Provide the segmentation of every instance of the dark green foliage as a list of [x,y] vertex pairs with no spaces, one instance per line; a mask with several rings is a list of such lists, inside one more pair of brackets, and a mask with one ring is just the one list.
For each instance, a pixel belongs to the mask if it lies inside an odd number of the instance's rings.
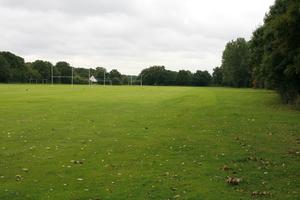
[[178,73],[179,72],[168,70],[166,70],[165,73],[165,85],[176,85],[176,80]]
[[57,70],[58,75],[54,73],[54,75],[59,76],[65,76],[60,78],[59,77],[59,82],[64,83],[69,83],[71,82],[70,77],[72,74],[72,68],[69,63],[62,61],[56,63],[55,67]]
[[255,88],[260,87],[258,88],[270,87],[265,78],[268,75],[262,70],[261,65],[261,63],[263,58],[264,52],[264,47],[263,32],[264,28],[263,27],[259,27],[258,29],[253,32],[253,34],[252,38],[249,42],[249,49],[250,65],[252,73],[252,86]]
[[88,76],[85,78],[81,76],[77,75],[75,75],[74,78],[74,84],[88,84]]
[[193,74],[193,80],[192,78],[193,84],[193,85],[198,86],[206,86],[210,85],[212,78],[208,71],[203,71],[197,70],[199,71],[195,71],[197,72]]
[[300,56],[300,2],[296,0],[277,0],[275,4],[271,9],[270,14],[266,16],[264,37],[265,41],[265,54],[262,63],[262,67],[268,75],[267,80],[272,81],[275,87],[280,93],[285,102],[292,102],[299,98],[300,90],[300,64],[299,60]]
[[[7,75],[7,68],[9,68],[9,75],[7,79],[6,77],[6,82],[27,82],[28,80],[28,76],[27,69],[25,65],[24,59],[9,52],[0,52],[0,56],[2,56],[0,65],[0,69],[3,70],[4,74],[0,76],[5,76]],[[4,79],[3,77],[1,78]]]
[[250,86],[251,74],[249,64],[249,60],[248,55],[249,57],[248,45],[244,38],[238,38],[237,40],[227,43],[227,44],[223,53],[222,61],[223,75],[223,84],[228,86],[239,87],[246,87]]
[[217,67],[213,69],[212,80],[213,84],[218,86],[222,85],[223,81],[223,69],[221,67]]
[[62,61],[58,62],[57,62],[55,66],[59,72],[59,75],[64,76],[70,76],[72,72],[72,68],[69,63]]
[[[143,85],[186,85],[205,86],[211,84],[238,87],[249,87],[275,89],[279,92],[285,103],[295,103],[300,102],[300,0],[276,0],[274,5],[270,9],[269,13],[265,17],[264,24],[255,30],[249,42],[242,38],[231,41],[227,44],[223,53],[221,67],[215,67],[212,78],[208,72],[197,71],[194,75],[190,71],[180,70],[179,72],[166,70],[164,66],[153,66],[142,70],[139,76],[133,76],[133,84],[139,84],[139,80],[143,79]],[[53,67],[50,62],[38,60],[32,63],[24,63],[24,59],[9,52],[0,52],[0,82],[27,82],[31,80],[50,80],[51,66],[55,76],[70,76],[56,79],[54,81],[60,83],[71,83],[70,77],[72,72],[71,66],[65,62],[59,62]],[[99,67],[91,69],[80,68],[74,69],[74,83],[87,83],[89,74],[95,76],[100,82],[104,80],[104,74],[107,81],[112,82],[112,84],[131,84],[131,76],[122,75],[116,70],[107,73],[105,68]]]
[[109,76],[109,77],[112,82],[112,84],[116,85],[120,85],[123,84],[122,80],[122,76],[120,72],[119,72],[115,69],[114,69],[110,71]]
[[73,70],[74,76],[74,84],[87,84],[89,83],[88,79],[89,81],[89,69],[85,68],[74,68],[74,72]]
[[94,75],[96,78],[100,79],[104,79],[104,75],[107,76],[107,70],[105,68],[101,67],[96,67],[96,69]]
[[8,82],[10,77],[9,68],[10,65],[9,64],[6,60],[4,56],[0,55],[0,82],[8,83],[6,82]]
[[138,78],[139,79],[143,76],[143,84],[146,85],[170,85],[191,86],[206,86],[210,84],[211,82],[211,76],[208,71],[198,71],[194,74],[191,72],[187,70],[180,70],[179,72],[168,70],[165,69],[164,66],[152,66],[142,71]]
[[24,59],[9,52],[0,52],[0,56],[1,54],[5,59],[11,68],[20,68],[24,67]]
[[26,71],[26,77],[30,78],[29,79],[29,82],[33,81],[34,82],[38,82],[43,81],[40,79],[43,79],[44,82],[48,82],[50,80],[50,76],[49,75],[49,80],[47,79],[42,78],[40,73],[36,68],[35,70],[32,66],[32,63],[25,63]]
[[148,85],[165,85],[166,70],[164,66],[153,66],[148,68],[147,68],[143,70],[142,71],[141,73],[143,77],[143,84]]
[[143,83],[145,85],[176,85],[176,78],[178,73],[176,71],[166,70],[164,66],[153,66],[142,70],[138,78],[140,80],[142,75]]
[[176,85],[180,85],[183,86],[187,85],[191,85],[193,79],[193,75],[190,71],[186,70],[180,70],[177,75],[176,80]]
[[40,74],[40,78],[45,80],[49,80],[50,82],[51,76],[51,68],[54,66],[49,62],[47,61],[37,60],[32,63],[31,64],[32,68],[36,70]]
[[254,83],[261,87],[274,88],[279,92],[283,100],[287,103],[293,103],[299,99],[300,89],[300,4],[299,0],[277,0],[274,6],[271,7],[270,12],[266,15],[263,26],[257,29],[253,34],[250,44],[252,70]]
[[[88,83],[89,73],[89,69],[83,68],[75,68],[74,71],[74,78],[75,80],[76,79],[75,77],[79,77],[77,78],[78,80],[79,82],[79,79],[85,82],[86,83]],[[74,83],[76,83],[76,81],[74,80]]]
[[[129,77],[126,75],[121,75],[121,80],[122,84],[129,84]],[[136,77],[138,76],[134,76],[134,80],[136,80]],[[134,84],[134,83],[133,82],[133,84]]]
[[252,86],[256,88],[261,88],[276,89],[280,94],[285,103],[295,103],[300,101],[300,14],[300,0],[276,0],[274,5],[270,9],[264,20],[264,24],[256,29],[253,33],[251,40],[247,43],[244,39],[240,38],[227,44],[223,54],[222,66],[214,70],[213,78],[215,85],[219,85],[221,79],[223,85],[238,87],[245,87]]
[[144,85],[193,85],[204,86],[210,84],[210,75],[207,71],[205,72],[197,71],[194,75],[189,71],[181,70],[179,73],[175,71],[166,70],[164,66],[155,66],[144,69],[139,76],[135,76],[123,75],[115,69],[107,73],[106,69],[102,67],[96,67],[96,69],[80,68],[74,68],[69,63],[62,61],[59,62],[54,66],[48,61],[37,60],[31,63],[24,63],[24,59],[9,52],[0,52],[0,82],[4,83],[11,82],[21,82],[44,83],[49,83],[52,81],[51,77],[52,69],[54,74],[53,83],[64,83],[66,84],[71,83],[72,69],[73,68],[73,84],[87,84],[90,76],[94,76],[98,81],[99,84],[103,84],[105,79],[106,84],[112,84],[117,85],[126,84],[141,85],[141,78]]

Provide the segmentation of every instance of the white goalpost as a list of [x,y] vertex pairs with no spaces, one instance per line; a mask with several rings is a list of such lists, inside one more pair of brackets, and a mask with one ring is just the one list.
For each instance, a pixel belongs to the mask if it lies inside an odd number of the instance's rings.
[[[104,87],[108,83],[109,85],[113,85],[113,83],[111,79],[106,77],[106,73],[104,70],[103,74],[103,77],[95,77],[91,72],[91,68],[89,68],[88,75],[88,82],[89,86],[93,85],[95,83],[103,83]],[[74,67],[71,67],[71,75],[54,75],[54,68],[52,65],[51,70],[51,85],[53,86],[55,82],[54,83],[54,79],[59,79],[61,84],[61,79],[70,79],[71,84],[73,87],[74,83]],[[141,74],[139,79],[135,78],[134,80],[132,75],[130,76],[126,76],[129,78],[128,83],[128,85],[138,85],[143,86],[143,75]],[[38,80],[34,79],[30,79],[29,82],[32,83],[38,83]],[[48,83],[48,80],[43,78],[42,83]]]
[[[141,73],[140,79],[137,79],[133,80],[133,76],[131,74],[130,77],[130,81],[128,81],[128,85],[138,85],[143,86],[143,76]],[[138,84],[133,84],[136,83]]]
[[30,78],[29,81],[30,84],[47,84],[48,83],[48,79],[36,79]]
[[74,67],[71,67],[71,76],[64,76],[66,75],[62,76],[60,75],[58,76],[54,75],[53,69],[53,65],[51,68],[51,85],[54,85],[54,78],[58,78],[59,79],[63,78],[67,78],[71,79],[71,84],[73,87],[74,83]]
[[89,79],[88,77],[89,86],[90,86],[94,83],[103,83],[104,87],[106,84],[106,83],[110,83],[108,84],[112,85],[112,83],[111,79],[106,77],[106,73],[104,70],[103,74],[103,78],[101,77],[102,78],[95,77],[95,76],[91,74],[91,68],[89,68]]
[[30,77],[29,82],[31,84],[37,84],[38,83],[38,79],[31,79]]

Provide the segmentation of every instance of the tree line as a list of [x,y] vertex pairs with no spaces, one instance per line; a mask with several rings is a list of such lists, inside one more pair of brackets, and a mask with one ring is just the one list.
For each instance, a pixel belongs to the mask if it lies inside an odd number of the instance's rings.
[[274,5],[270,7],[270,11],[266,15],[264,19],[264,24],[256,29],[253,33],[249,42],[242,38],[231,41],[226,45],[222,58],[222,65],[214,69],[213,74],[213,84],[236,87],[247,87],[273,89],[279,93],[285,103],[300,103],[300,4],[299,0],[276,0]]
[[[274,5],[270,7],[270,11],[266,15],[264,19],[264,23],[253,32],[251,39],[247,41],[243,38],[238,38],[227,43],[223,52],[221,66],[213,69],[212,75],[207,71],[203,71],[199,70],[194,73],[187,70],[174,71],[168,70],[163,66],[153,66],[142,70],[138,76],[133,76],[123,75],[115,69],[108,72],[104,67],[98,67],[94,69],[78,68],[74,68],[73,72],[75,84],[82,84],[87,83],[89,74],[93,75],[100,80],[104,80],[104,77],[113,84],[139,84],[141,79],[144,85],[170,85],[193,86],[206,86],[211,85],[237,87],[247,87],[273,89],[278,91],[285,103],[300,103],[300,5],[299,0],[276,0]],[[59,62],[54,65],[47,61],[39,60],[25,63],[24,59],[9,52],[0,52],[0,82],[27,82],[31,80],[39,80],[50,81],[52,69],[55,76],[70,76],[72,68],[68,62]],[[54,80],[55,83],[70,83],[70,79],[66,77],[62,77]]]
[[44,83],[48,83],[52,81],[52,73],[54,77],[53,80],[54,83],[71,83],[71,77],[73,72],[73,82],[76,84],[87,84],[89,81],[89,76],[93,76],[98,78],[100,80],[104,80],[104,77],[113,84],[122,84],[128,81],[128,76],[122,74],[115,69],[108,72],[102,67],[98,67],[94,69],[78,68],[74,68],[68,63],[64,61],[57,62],[54,66],[50,61],[37,60],[33,62],[25,62],[23,58],[14,54],[10,52],[0,52],[0,82],[5,83],[27,83],[31,82]]
[[96,67],[95,69],[79,68],[74,68],[68,63],[64,61],[57,62],[54,66],[50,61],[37,60],[33,62],[25,62],[23,58],[10,52],[0,52],[0,82],[5,83],[30,83],[28,82],[47,83],[52,82],[52,73],[54,77],[53,82],[56,83],[71,83],[71,76],[73,72],[73,84],[88,84],[90,76],[94,76],[100,83],[107,82],[114,85],[133,84],[141,84],[140,80],[145,85],[162,85],[203,86],[208,86],[211,82],[212,78],[208,71],[197,71],[195,74],[187,70],[180,70],[179,72],[166,70],[164,66],[155,66],[145,69],[137,76],[133,76],[121,74],[118,70],[114,69],[109,72],[103,67]]

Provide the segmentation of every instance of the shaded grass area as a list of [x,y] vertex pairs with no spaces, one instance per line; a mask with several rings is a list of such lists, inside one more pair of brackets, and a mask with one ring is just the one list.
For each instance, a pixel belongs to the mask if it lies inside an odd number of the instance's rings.
[[[98,87],[58,85],[53,87],[45,85],[0,85],[0,160],[0,199],[122,199],[299,199],[299,174],[300,112],[280,104],[277,96],[273,91],[244,89],[175,87]],[[242,178],[240,184],[235,186],[226,183],[227,176]]]

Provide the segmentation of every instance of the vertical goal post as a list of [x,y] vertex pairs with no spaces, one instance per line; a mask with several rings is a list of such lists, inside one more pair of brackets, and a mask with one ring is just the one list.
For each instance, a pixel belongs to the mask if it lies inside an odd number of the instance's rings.
[[[93,82],[94,83],[100,83],[102,82],[104,86],[105,86],[107,82],[111,85],[113,85],[113,83],[111,79],[106,77],[106,71],[103,71],[103,77],[96,77],[91,73],[91,69],[93,68],[89,68],[88,73],[88,85],[91,86]],[[74,67],[71,67],[71,75],[54,75],[54,66],[51,66],[51,84],[53,87],[54,83],[54,79],[58,79],[61,81],[62,78],[72,79],[70,81],[72,86],[74,86]],[[137,75],[127,75],[128,79],[128,85],[138,85],[143,86],[143,74],[140,74],[139,80]],[[30,79],[30,83],[34,82],[36,83],[39,81],[32,79]],[[48,80],[43,78],[42,83],[48,83]],[[133,79],[133,76],[137,78]]]
[[60,78],[58,79],[65,78],[70,78],[71,80],[71,84],[73,87],[74,83],[74,67],[71,67],[71,76],[64,76],[66,75],[60,76],[62,75],[56,76],[55,77],[54,72],[53,67],[55,66],[51,66],[51,84],[53,87],[54,83],[54,78]]
[[30,78],[28,82],[30,84],[47,84],[48,83],[48,79],[42,79]]
[[[106,71],[103,71],[103,77],[99,77],[95,76],[91,73],[91,68],[89,68],[88,82],[90,86],[91,85],[92,85],[93,82],[96,83],[103,83],[104,87],[105,86],[107,82],[108,83],[111,85],[112,85],[112,81],[111,79],[106,77]],[[94,79],[96,81],[93,81]]]
[[137,79],[133,80],[133,75],[129,75],[129,79],[131,80],[128,80],[128,85],[138,85],[143,86],[143,76],[141,73],[140,78],[141,79]]

